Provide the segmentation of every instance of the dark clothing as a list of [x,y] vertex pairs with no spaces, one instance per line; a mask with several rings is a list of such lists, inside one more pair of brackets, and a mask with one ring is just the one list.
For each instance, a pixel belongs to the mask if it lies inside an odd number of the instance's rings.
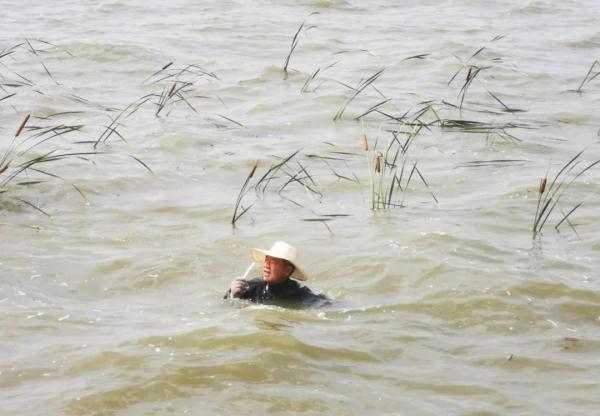
[[[290,279],[278,284],[268,284],[261,278],[256,278],[248,281],[248,288],[238,298],[248,300],[257,303],[293,307],[304,306],[319,307],[330,303],[328,299],[323,295],[316,295],[307,286],[301,286],[297,281]],[[228,290],[224,298],[230,297],[230,290]]]

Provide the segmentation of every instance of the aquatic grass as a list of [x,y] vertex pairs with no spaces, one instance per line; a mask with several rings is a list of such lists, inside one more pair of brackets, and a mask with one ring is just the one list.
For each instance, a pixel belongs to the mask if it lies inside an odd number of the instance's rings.
[[221,114],[218,114],[216,115],[240,127],[245,127],[243,124],[231,118]]
[[284,74],[284,78],[287,78],[288,74],[288,67],[293,53],[298,45],[299,41],[299,36],[301,32],[305,26],[306,21],[303,21],[295,33],[293,37],[290,45],[290,49],[285,59],[284,64],[282,68],[282,73]]
[[[464,61],[456,55],[452,55],[461,62],[461,66],[450,78],[447,83],[449,86],[463,70],[469,71],[471,66],[470,67],[469,62],[475,58],[485,50],[486,50],[487,46],[482,46],[473,53]],[[507,36],[505,34],[500,34],[493,37],[489,42],[495,42],[500,40]],[[466,78],[469,78],[468,74]]]
[[444,119],[440,121],[439,126],[443,129],[451,129],[455,131],[466,133],[475,133],[486,134],[486,138],[488,139],[493,136],[496,136],[506,141],[515,143],[517,142],[521,142],[522,140],[513,134],[507,131],[511,129],[530,129],[534,127],[523,124],[510,122],[504,123],[498,123],[482,122],[473,120],[453,119]]
[[142,84],[153,78],[157,75],[160,74],[167,69],[172,66],[174,62],[171,61],[165,65],[159,70],[155,72],[142,81]]
[[[583,87],[588,84],[593,80],[600,75],[600,61],[596,60],[595,60],[590,67],[584,78],[578,87],[575,91],[579,93],[583,93]],[[594,68],[598,67],[598,71],[594,72]]]
[[88,106],[89,107],[101,110],[107,112],[114,112],[121,111],[117,108],[113,107],[108,107],[101,104],[95,103],[85,98],[72,93],[69,93],[62,96],[71,101]]
[[[566,163],[562,167],[555,176],[549,186],[547,186],[547,174],[541,181],[538,190],[538,195],[536,209],[532,226],[533,238],[542,232],[543,228],[553,212],[557,208],[562,197],[569,187],[581,176],[595,166],[600,163],[600,159],[595,161],[586,166],[578,172],[575,172],[575,168],[579,165],[581,157],[585,150],[582,150]],[[584,202],[579,202],[560,219],[555,226],[557,230],[563,222],[567,221],[574,231],[574,226],[570,223],[569,218],[571,214],[581,206]]]
[[26,200],[17,197],[16,200],[34,209],[39,212],[48,217],[50,217],[50,214],[49,214],[38,206]]
[[404,132],[407,136],[405,140],[400,140],[399,136],[402,132],[392,131],[391,136],[384,153],[376,150],[376,144],[369,152],[369,146],[365,136],[363,136],[363,148],[367,156],[367,166],[371,191],[371,210],[386,209],[404,206],[404,202],[410,184],[414,176],[418,177],[436,204],[438,200],[429,183],[419,168],[417,160],[412,161],[409,154],[411,146],[415,139],[420,133],[424,126],[412,127],[411,132]]
[[12,140],[2,156],[0,160],[0,174],[6,171],[10,165],[13,159],[16,146],[16,139],[19,137],[25,126],[29,120],[31,115],[27,114],[19,125]]
[[288,73],[287,69],[290,63],[290,60],[294,51],[298,45],[299,40],[298,37],[304,26],[304,22],[303,21],[300,25],[300,26],[294,35],[293,39],[292,37],[292,42],[290,46],[290,50],[285,58],[285,63],[284,61],[282,71],[285,77],[287,77]]
[[[337,65],[337,61],[330,64],[323,68],[317,68],[312,74],[308,76],[303,85],[300,91],[301,93],[305,93],[309,92],[309,86],[314,82],[317,77],[322,75],[325,71]],[[311,91],[315,93],[322,83],[316,87]]]
[[191,108],[195,112],[197,112],[195,108],[186,100],[181,93],[183,89],[192,84],[187,82],[183,82],[178,86],[178,82],[173,82],[170,86],[166,86],[161,93],[158,98],[157,109],[154,116],[158,116],[163,109],[170,103],[173,97],[178,97],[185,101]]
[[196,107],[192,104],[191,100],[197,98],[206,99],[210,97],[203,95],[194,94],[194,89],[197,79],[219,80],[219,77],[213,72],[209,71],[197,64],[188,64],[180,68],[173,67],[173,62],[169,62],[160,69],[152,74],[143,81],[142,84],[148,83],[152,85],[161,85],[161,89],[160,93],[149,94],[157,97],[155,117],[165,112],[167,117],[178,103],[183,103],[194,112],[198,113]]
[[31,135],[20,143],[23,145],[33,139],[40,139],[19,153],[23,154],[29,152],[34,148],[58,136],[63,137],[67,134],[80,131],[85,125],[61,125],[48,127],[34,126],[30,126],[27,128],[31,131],[37,131],[36,133]]
[[390,99],[384,99],[383,101],[379,102],[360,115],[354,119],[359,120],[373,112],[377,111],[379,108],[386,104],[390,102]]
[[459,112],[462,112],[463,103],[468,89],[471,84],[476,77],[484,68],[472,66],[469,66],[467,74],[465,81],[460,90],[459,93],[460,100],[459,105]]
[[357,88],[349,87],[354,91],[347,99],[340,109],[336,114],[333,119],[335,121],[341,119],[349,104],[360,94],[368,87],[371,85],[381,76],[385,69],[380,69],[368,78],[360,81]]
[[257,174],[258,161],[257,161],[244,181],[236,199],[231,220],[232,225],[234,228],[238,220],[254,206],[255,201],[248,204],[244,204],[245,198],[252,189],[256,194],[256,198],[265,198],[268,190],[277,195],[281,198],[299,207],[304,208],[303,204],[294,199],[292,193],[288,192],[292,184],[296,184],[306,191],[308,195],[323,199],[323,194],[319,188],[314,175],[308,172],[310,168],[296,159],[300,151],[299,149],[284,157],[280,157],[276,163],[270,165],[263,174],[259,176],[253,181],[252,180]]
[[[251,180],[255,173],[258,166],[258,162],[256,162],[251,169],[243,184],[237,197],[231,221],[232,226],[235,227],[236,222],[255,204],[252,204],[246,208],[241,205],[243,199],[247,192],[247,188]],[[242,209],[238,215],[238,210]]]
[[33,167],[39,165],[62,160],[68,158],[100,154],[100,152],[90,151],[92,152],[77,152],[57,153],[56,148],[40,156],[35,156],[15,166],[13,171],[0,181],[0,189],[6,188],[8,184],[21,174],[29,170],[32,170],[53,177],[58,177],[57,175],[51,174],[39,168],[34,169]]
[[21,42],[19,43],[11,46],[0,51],[0,59],[2,59],[15,53],[21,46],[25,45],[25,42]]
[[[32,87],[36,84],[32,80],[13,70],[6,64],[2,63],[2,59],[9,57],[14,61],[20,62],[17,52],[21,51],[25,54],[33,54],[43,69],[45,74],[57,85],[60,85],[44,61],[42,55],[49,55],[55,51],[64,52],[70,56],[74,56],[69,51],[54,44],[40,39],[33,39],[25,38],[23,41],[0,51],[0,65],[4,68],[13,74],[7,76],[0,70],[0,89],[6,93],[7,91],[5,87],[10,88]],[[43,95],[44,93],[38,89],[35,92]],[[17,78],[13,78],[14,74]]]
[[25,43],[26,43],[30,50],[35,56],[39,58],[39,61],[46,73],[52,81],[56,83],[56,85],[60,85],[60,83],[56,80],[47,67],[41,58],[38,52],[46,52],[43,50],[39,50],[35,48],[34,48],[29,39],[25,39]]
[[495,100],[499,103],[500,103],[503,108],[503,111],[510,113],[526,112],[527,110],[520,109],[516,108],[513,108],[508,106],[494,94],[491,91],[487,90],[488,94]]
[[[296,150],[286,157],[282,159],[282,161],[276,164],[271,166],[267,171],[257,182],[254,186],[254,189],[258,192],[264,194],[269,184],[275,177],[278,171],[300,152],[300,150]],[[260,188],[262,184],[262,189]]]
[[[124,120],[132,116],[156,94],[148,94],[133,102],[122,110],[94,103],[73,93],[60,94],[65,99],[106,112],[110,120],[95,140],[76,140],[81,134],[86,125],[59,121],[62,117],[86,113],[79,109],[58,112],[44,116],[26,115],[18,126],[12,139],[0,154],[0,193],[4,198],[8,195],[16,201],[42,212],[42,209],[18,196],[17,189],[21,187],[28,187],[42,184],[50,178],[68,182],[61,175],[56,173],[56,166],[61,166],[60,162],[69,159],[81,159],[95,163],[91,158],[106,153],[99,151],[98,146],[113,136],[125,140],[119,130]],[[0,50],[0,103],[10,105],[11,99],[19,92],[10,89],[15,88],[26,88],[40,95],[46,95],[45,91],[36,85],[30,76],[25,76],[11,69],[10,63],[15,62],[20,63],[23,56],[30,55],[34,56],[47,76],[60,85],[44,60],[48,56],[63,51],[60,47],[49,42],[33,39],[26,39],[19,44]],[[203,70],[198,66],[191,65],[179,70],[174,76],[188,77],[216,77],[216,75]],[[173,104],[183,100],[189,107],[193,107],[187,98],[184,81],[176,85],[182,85],[183,89],[172,88],[167,95]],[[149,172],[153,172],[150,166],[139,158],[131,154],[122,154],[136,162]],[[73,145],[88,145],[93,144],[92,149],[73,149]],[[83,191],[74,184],[70,184],[85,201]],[[69,56],[73,56],[68,50],[64,50]],[[112,156],[121,156],[116,151]],[[118,112],[116,116],[108,113]],[[18,113],[17,108],[11,107]]]
[[308,222],[317,222],[322,224],[327,230],[331,236],[334,236],[335,234],[331,228],[329,227],[328,222],[332,220],[334,218],[302,218],[301,221]]
[[[317,189],[317,185],[312,175],[310,175],[305,167],[301,163],[297,162],[299,169],[294,172],[283,171],[289,178],[279,189],[276,193],[281,194],[289,184],[293,183],[297,183],[311,194],[318,195],[321,199],[324,195]],[[310,181],[310,184],[307,182]]]
[[2,101],[6,99],[8,99],[16,95],[16,93],[11,93],[13,94],[9,94],[3,97],[0,97],[0,101]]
[[[44,122],[53,121],[56,114],[45,117],[39,117],[27,114],[20,123],[16,130],[12,140],[1,156],[0,161],[0,193],[5,194],[9,191],[13,191],[18,187],[38,185],[45,182],[44,178],[51,178],[66,181],[61,175],[53,172],[47,167],[69,159],[81,159],[94,162],[88,157],[107,153],[94,149],[90,151],[80,150],[71,150],[70,145],[75,144],[83,144],[91,142],[78,142],[70,138],[73,134],[80,133],[84,125],[54,124],[44,125]],[[41,208],[15,195],[14,199],[41,212]],[[140,159],[132,155],[128,155],[151,172],[151,168]],[[51,142],[56,138],[64,139],[60,142],[68,146],[64,149]],[[86,200],[82,191],[74,184],[70,185]],[[36,124],[32,124],[32,120],[37,120]],[[26,180],[18,180],[25,176]]]
[[121,138],[123,139],[123,136],[118,133],[117,128],[121,125],[122,121],[126,119],[138,111],[140,107],[151,99],[156,94],[148,94],[143,96],[126,106],[115,118],[111,118],[111,123],[107,126],[105,128],[97,139],[94,143],[93,148],[96,149],[100,143],[106,142],[113,134],[117,134]]
[[451,85],[451,84],[454,80],[459,75],[462,70],[467,70],[467,75],[466,77],[468,80],[469,76],[468,72],[472,70],[472,67],[468,65],[470,61],[486,49],[485,45],[484,47],[481,47],[472,54],[466,61],[462,61],[462,59],[456,55],[453,55],[456,59],[460,61],[462,65],[451,77],[447,83],[447,85]]
[[182,68],[172,67],[174,62],[170,62],[141,82],[144,84],[150,81],[151,84],[156,84],[167,81],[170,82],[189,82],[193,84],[196,78],[212,79],[219,80],[219,77],[214,73],[197,64],[185,64]]
[[152,174],[154,174],[154,171],[143,161],[137,157],[130,154],[127,155],[141,165]]
[[491,167],[491,166],[498,167],[507,167],[520,166],[529,161],[528,160],[522,159],[494,159],[490,160],[478,160],[461,163],[456,165],[455,168],[468,168]]

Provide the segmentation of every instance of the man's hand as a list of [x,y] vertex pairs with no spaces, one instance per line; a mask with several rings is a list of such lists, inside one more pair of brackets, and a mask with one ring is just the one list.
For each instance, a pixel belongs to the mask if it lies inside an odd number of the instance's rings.
[[232,281],[230,285],[231,297],[233,298],[237,298],[239,297],[247,290],[248,286],[248,282],[242,278],[237,278]]

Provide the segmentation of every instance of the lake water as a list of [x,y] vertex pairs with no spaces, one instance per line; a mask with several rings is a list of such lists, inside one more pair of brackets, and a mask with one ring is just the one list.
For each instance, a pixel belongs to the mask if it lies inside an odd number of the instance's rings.
[[[394,414],[418,415],[595,414],[600,407],[600,182],[600,165],[585,169],[599,159],[600,63],[600,3],[593,1],[356,1],[78,1],[20,3],[3,0],[0,21],[0,125],[0,182],[0,413],[8,415],[321,414],[367,415]],[[334,304],[321,309],[294,310],[222,300],[231,279],[247,270],[252,246],[267,248],[279,238],[298,246],[311,290],[328,295]],[[553,197],[533,233],[541,179],[548,178],[543,198]],[[258,166],[242,196],[234,228],[232,219],[241,188],[256,162]],[[14,135],[27,114],[31,116],[12,146]],[[283,68],[297,32],[295,47],[284,73]],[[374,172],[378,154],[383,172]]]

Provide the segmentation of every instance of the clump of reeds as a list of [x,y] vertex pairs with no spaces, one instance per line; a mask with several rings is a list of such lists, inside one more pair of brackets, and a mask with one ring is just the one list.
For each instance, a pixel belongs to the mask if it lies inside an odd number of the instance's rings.
[[[387,209],[404,206],[405,197],[413,177],[418,177],[430,194],[434,201],[439,202],[418,166],[418,160],[412,161],[409,156],[409,149],[423,127],[419,126],[408,132],[392,131],[390,140],[384,152],[376,151],[376,144],[370,152],[366,135],[363,136],[363,148],[367,155],[367,165],[369,172],[371,191],[371,209],[375,210],[382,209]],[[400,138],[402,133],[407,137],[403,140]]]
[[[84,158],[98,153],[94,151],[65,151],[57,147],[37,153],[32,152],[50,140],[59,136],[63,138],[67,134],[79,131],[81,126],[58,125],[48,126],[28,125],[32,115],[27,114],[19,125],[10,144],[4,152],[0,161],[0,193],[6,193],[11,189],[11,185],[18,186],[32,186],[44,182],[44,178],[52,178],[63,179],[62,177],[50,171],[45,167],[49,164],[69,158]],[[17,200],[47,215],[42,209],[30,202],[17,197]],[[33,133],[23,139],[21,135],[26,130]],[[17,181],[22,175],[28,175],[26,180]],[[72,184],[75,189],[82,195],[81,190]]]
[[[600,162],[600,159],[586,166],[578,172],[574,171],[580,162],[580,158],[584,151],[581,151],[570,160],[562,167],[548,186],[547,176],[542,178],[538,191],[537,205],[532,228],[534,238],[541,232],[553,212],[557,208],[562,197],[571,184],[582,175]],[[574,226],[568,218],[584,203],[580,202],[572,207],[566,214],[559,208],[562,214],[559,221],[555,225],[556,231],[565,221],[570,227],[577,234]]]
[[[0,156],[0,194],[4,194],[24,186],[30,186],[42,184],[48,179],[58,179],[62,181],[69,182],[50,167],[68,159],[79,159],[94,163],[92,157],[108,153],[99,151],[94,148],[90,149],[86,146],[94,142],[72,138],[73,134],[79,134],[84,125],[77,124],[53,124],[58,113],[52,116],[38,117],[29,114],[25,116],[19,125],[9,145]],[[15,199],[47,215],[47,213],[34,204],[16,196]],[[144,166],[148,171],[152,172],[149,166],[137,157],[128,154],[127,156]],[[70,183],[70,184],[87,203],[85,195],[77,185]],[[60,139],[60,143],[54,143],[56,139]],[[61,115],[70,113],[66,112]]]
[[[257,171],[258,162],[255,163],[247,177],[246,177],[237,197],[231,222],[235,228],[236,223],[254,204],[259,197],[264,198],[268,189],[272,189],[281,197],[287,200],[297,206],[302,207],[300,203],[290,197],[286,196],[284,192],[289,186],[295,183],[310,194],[319,197],[323,197],[313,176],[309,172],[307,167],[298,160],[296,160],[300,150],[296,150],[276,163],[272,164],[265,172],[252,183],[252,179]],[[255,190],[255,197],[250,204],[243,205],[244,200],[251,190]],[[295,166],[291,163],[295,161]]]
[[219,80],[218,76],[214,73],[196,64],[189,64],[179,68],[173,66],[173,62],[170,62],[144,80],[146,82],[163,86],[160,93],[154,95],[157,99],[155,116],[157,116],[166,109],[172,107],[181,102],[196,113],[198,112],[190,100],[194,99],[207,99],[207,96],[196,94],[193,88],[198,79],[215,80]]

